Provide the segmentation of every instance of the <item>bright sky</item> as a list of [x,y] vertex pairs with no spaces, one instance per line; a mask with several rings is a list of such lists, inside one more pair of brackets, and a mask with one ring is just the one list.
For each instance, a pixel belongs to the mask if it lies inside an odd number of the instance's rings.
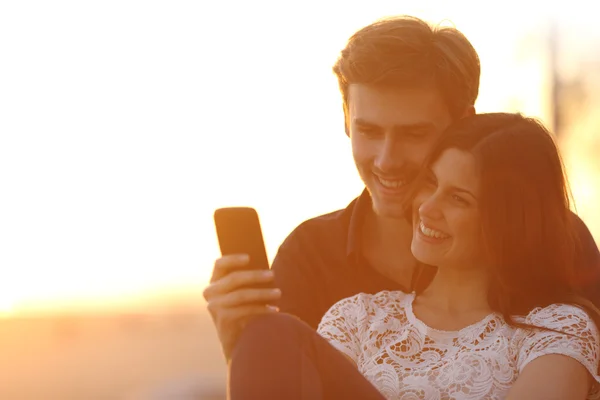
[[[436,22],[449,19],[470,38],[481,56],[483,68],[479,111],[520,110],[531,115],[544,116],[541,36],[545,17],[538,10],[521,5],[518,16],[505,2],[502,10],[484,11],[465,2],[423,1],[377,1],[279,2],[253,1],[217,2],[191,1],[21,1],[0,4],[0,297],[0,313],[125,303],[151,295],[181,290],[201,292],[210,275],[213,260],[219,255],[212,219],[214,208],[232,205],[254,206],[260,214],[270,258],[286,235],[304,219],[343,207],[362,190],[343,131],[340,96],[330,68],[345,41],[353,31],[383,15],[411,14]],[[516,35],[523,35],[529,47],[516,48]]]

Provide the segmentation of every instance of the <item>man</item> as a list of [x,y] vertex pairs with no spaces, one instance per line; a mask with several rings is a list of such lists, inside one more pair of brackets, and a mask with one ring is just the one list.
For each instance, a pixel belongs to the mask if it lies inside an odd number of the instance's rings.
[[[384,290],[413,291],[420,285],[426,285],[435,271],[428,267],[418,265],[411,253],[412,225],[404,216],[403,204],[407,186],[413,179],[437,139],[452,122],[475,112],[474,104],[478,95],[480,72],[479,57],[469,41],[457,30],[449,27],[435,28],[418,19],[410,17],[398,17],[378,21],[356,32],[348,41],[333,69],[338,79],[343,101],[346,133],[351,140],[353,156],[366,190],[345,209],[305,221],[288,236],[281,246],[274,260],[271,273],[260,271],[240,271],[247,263],[245,256],[224,257],[216,261],[211,284],[204,293],[227,359],[244,324],[253,315],[272,311],[272,307],[260,304],[277,304],[280,311],[294,314],[315,328],[324,314],[337,301],[361,292],[374,293]],[[587,279],[597,281],[599,252],[585,224],[574,215],[580,227],[581,240],[585,248],[580,257]],[[273,279],[276,290],[251,288]]]

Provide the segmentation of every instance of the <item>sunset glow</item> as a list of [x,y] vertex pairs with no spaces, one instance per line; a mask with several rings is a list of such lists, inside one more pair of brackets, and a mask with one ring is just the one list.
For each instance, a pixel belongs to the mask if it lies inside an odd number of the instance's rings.
[[[193,1],[173,2],[110,1],[102,2],[40,2],[34,9],[19,1],[0,6],[0,51],[11,62],[0,65],[0,105],[4,115],[0,120],[0,185],[4,193],[0,200],[0,316],[18,313],[155,304],[186,294],[201,301],[201,291],[208,281],[214,259],[219,255],[212,219],[214,208],[235,205],[255,206],[261,218],[270,258],[284,238],[302,220],[346,206],[362,189],[343,130],[341,101],[331,67],[346,38],[355,30],[385,15],[412,14],[433,22],[450,21],[470,38],[481,56],[482,76],[478,111],[519,111],[548,120],[545,56],[541,34],[547,25],[542,14],[534,19],[526,11],[511,20],[511,28],[500,34],[490,21],[503,21],[503,10],[494,16],[472,11],[471,3],[431,1],[411,7],[396,1],[364,2],[352,6],[339,2],[307,3],[293,13],[283,8],[275,10],[276,19],[261,2],[241,3],[238,7]],[[592,204],[599,204],[597,165],[575,162],[579,144],[565,140],[565,150],[579,212],[597,238],[600,233],[600,216]],[[516,51],[526,36],[531,43],[529,50]],[[513,11],[505,5],[507,19]]]

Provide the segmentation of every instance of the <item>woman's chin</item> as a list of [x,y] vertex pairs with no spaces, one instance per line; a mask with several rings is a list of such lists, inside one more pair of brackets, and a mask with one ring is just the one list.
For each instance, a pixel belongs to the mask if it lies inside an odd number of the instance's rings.
[[411,246],[411,250],[416,260],[421,263],[434,266],[437,266],[437,257],[429,251],[425,251],[417,246]]
[[432,243],[419,237],[415,237],[411,245],[411,250],[415,258],[422,263],[434,266],[438,266],[444,264],[448,261],[447,257],[448,247],[445,240],[440,243]]

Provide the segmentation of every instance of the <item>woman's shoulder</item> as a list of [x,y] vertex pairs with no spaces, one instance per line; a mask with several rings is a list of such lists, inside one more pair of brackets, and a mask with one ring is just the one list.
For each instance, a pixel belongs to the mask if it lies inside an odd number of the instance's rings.
[[546,323],[557,323],[561,325],[571,322],[584,322],[588,321],[592,323],[592,319],[588,313],[584,308],[576,305],[561,303],[556,303],[543,307],[538,307],[529,312],[525,319],[525,323],[537,325],[539,323],[543,324]]
[[401,320],[406,314],[406,307],[414,296],[414,294],[409,294],[399,291],[382,291],[374,294],[364,293],[360,293],[343,299],[334,304],[325,314],[321,322],[320,326],[325,326],[332,321],[342,319],[346,321],[354,321],[353,324],[364,326],[368,326],[382,318],[392,317]]
[[414,293],[407,293],[400,291],[394,291],[386,290],[375,293],[360,293],[345,300],[352,303],[361,305],[362,307],[374,310],[382,309],[381,310],[391,311],[406,308],[404,307],[414,299]]
[[371,324],[373,320],[383,315],[390,316],[398,316],[402,314],[406,304],[415,295],[406,293],[399,291],[382,291],[372,294],[363,292],[343,299],[334,304],[325,314],[321,322],[320,326],[325,326],[332,321],[342,319],[347,321],[352,320],[354,324],[367,325]]
[[517,366],[519,373],[532,361],[542,356],[549,355],[561,355],[569,357],[577,361],[584,366],[595,380],[600,382],[597,372],[600,349],[600,337],[594,320],[583,307],[570,304],[557,303],[533,309],[528,315],[517,322],[523,322],[530,326],[517,329],[515,345]]
[[[586,335],[598,336],[598,329],[593,319],[590,315],[583,307],[575,305],[562,303],[556,303],[543,307],[538,307],[529,312],[526,316],[522,317],[516,318],[517,321],[528,325],[560,332],[577,335]],[[535,333],[529,329],[525,329],[530,335]]]

